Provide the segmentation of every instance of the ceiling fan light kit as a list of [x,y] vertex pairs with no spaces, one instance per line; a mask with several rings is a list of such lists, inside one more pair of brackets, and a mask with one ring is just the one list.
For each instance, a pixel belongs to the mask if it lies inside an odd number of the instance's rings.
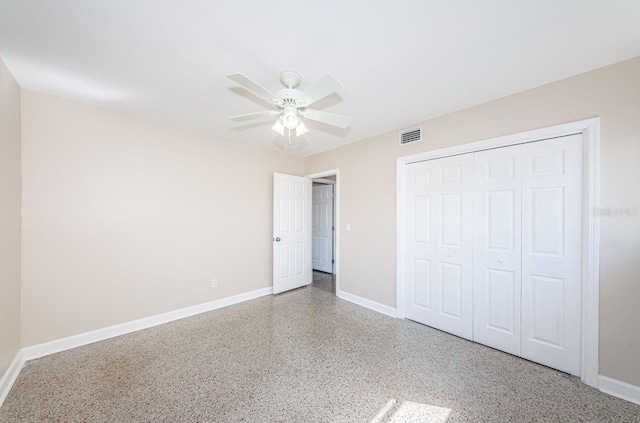
[[284,136],[285,128],[283,124],[282,123],[282,118],[279,118],[271,129],[281,135]]
[[296,137],[304,134],[309,131],[303,123],[302,118],[316,121],[344,129],[352,122],[350,117],[306,108],[312,104],[332,94],[343,86],[332,74],[326,74],[303,92],[296,89],[301,84],[301,76],[298,72],[287,70],[280,73],[280,82],[285,88],[278,91],[274,94],[256,82],[241,73],[228,74],[227,77],[260,97],[266,99],[275,106],[274,110],[253,113],[231,117],[230,119],[237,122],[243,122],[248,120],[270,116],[279,116],[275,124],[271,129],[284,137],[286,131],[291,139],[292,133]]
[[292,106],[285,106],[282,121],[283,125],[288,129],[291,130],[296,128],[300,122],[296,108]]
[[302,121],[301,121],[296,128],[296,137],[304,134],[308,132],[309,131],[306,127]]

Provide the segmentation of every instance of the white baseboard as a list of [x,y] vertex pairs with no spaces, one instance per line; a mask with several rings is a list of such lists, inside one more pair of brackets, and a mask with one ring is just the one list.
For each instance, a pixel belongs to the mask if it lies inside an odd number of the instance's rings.
[[181,309],[161,314],[76,335],[28,347],[22,348],[23,358],[26,361],[89,344],[122,335],[156,326],[202,313],[272,294],[273,288],[269,287],[261,289]]
[[0,380],[0,408],[8,395],[24,364],[25,360],[24,360],[22,351],[20,350],[12,361],[5,373]]
[[393,317],[397,317],[396,309],[392,307],[381,304],[353,294],[348,293],[344,291],[337,291],[336,295],[340,298],[345,300],[381,313]]
[[627,401],[640,405],[640,387],[605,376],[601,375],[599,377],[599,389],[603,392]]

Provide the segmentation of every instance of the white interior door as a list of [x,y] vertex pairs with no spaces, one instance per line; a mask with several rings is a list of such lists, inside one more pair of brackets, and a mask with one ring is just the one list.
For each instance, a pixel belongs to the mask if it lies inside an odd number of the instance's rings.
[[474,153],[474,279],[474,341],[517,355],[521,354],[521,186],[521,146],[517,145]]
[[274,183],[273,264],[273,286],[275,294],[310,284],[312,280],[311,253],[311,214],[312,194],[311,190],[312,184],[310,179],[296,176],[274,173]]
[[313,197],[312,204],[313,208],[312,217],[312,268],[323,272],[332,273],[333,269],[333,192],[334,186],[330,184],[325,185],[318,185],[313,187]]
[[472,226],[473,222],[473,155],[467,154],[406,165],[405,171],[406,179],[405,230],[405,260],[406,314],[408,318],[468,339],[473,339],[473,268],[472,264],[473,242]]
[[576,375],[580,375],[581,361],[581,273],[582,217],[582,135],[575,135],[522,145],[522,298],[522,357]]

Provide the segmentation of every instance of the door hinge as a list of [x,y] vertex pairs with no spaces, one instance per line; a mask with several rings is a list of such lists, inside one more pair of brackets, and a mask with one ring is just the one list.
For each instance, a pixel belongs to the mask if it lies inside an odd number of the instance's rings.
[[335,226],[332,226],[331,230],[334,231],[335,231]]
[[335,198],[335,194],[333,192],[332,194],[332,198]]
[[331,262],[333,265],[335,262],[335,260],[332,259]]

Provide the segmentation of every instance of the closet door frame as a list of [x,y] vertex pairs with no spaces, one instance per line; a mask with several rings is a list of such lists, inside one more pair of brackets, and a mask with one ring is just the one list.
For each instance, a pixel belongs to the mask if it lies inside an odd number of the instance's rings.
[[600,117],[584,120],[462,145],[397,158],[397,297],[396,313],[398,318],[405,318],[404,303],[405,290],[404,285],[404,214],[405,164],[440,158],[549,139],[570,135],[581,134],[583,143],[583,206],[582,260],[581,347],[581,381],[598,389],[599,381],[598,333],[599,327],[599,255],[600,233],[599,221],[593,212],[600,206]]

